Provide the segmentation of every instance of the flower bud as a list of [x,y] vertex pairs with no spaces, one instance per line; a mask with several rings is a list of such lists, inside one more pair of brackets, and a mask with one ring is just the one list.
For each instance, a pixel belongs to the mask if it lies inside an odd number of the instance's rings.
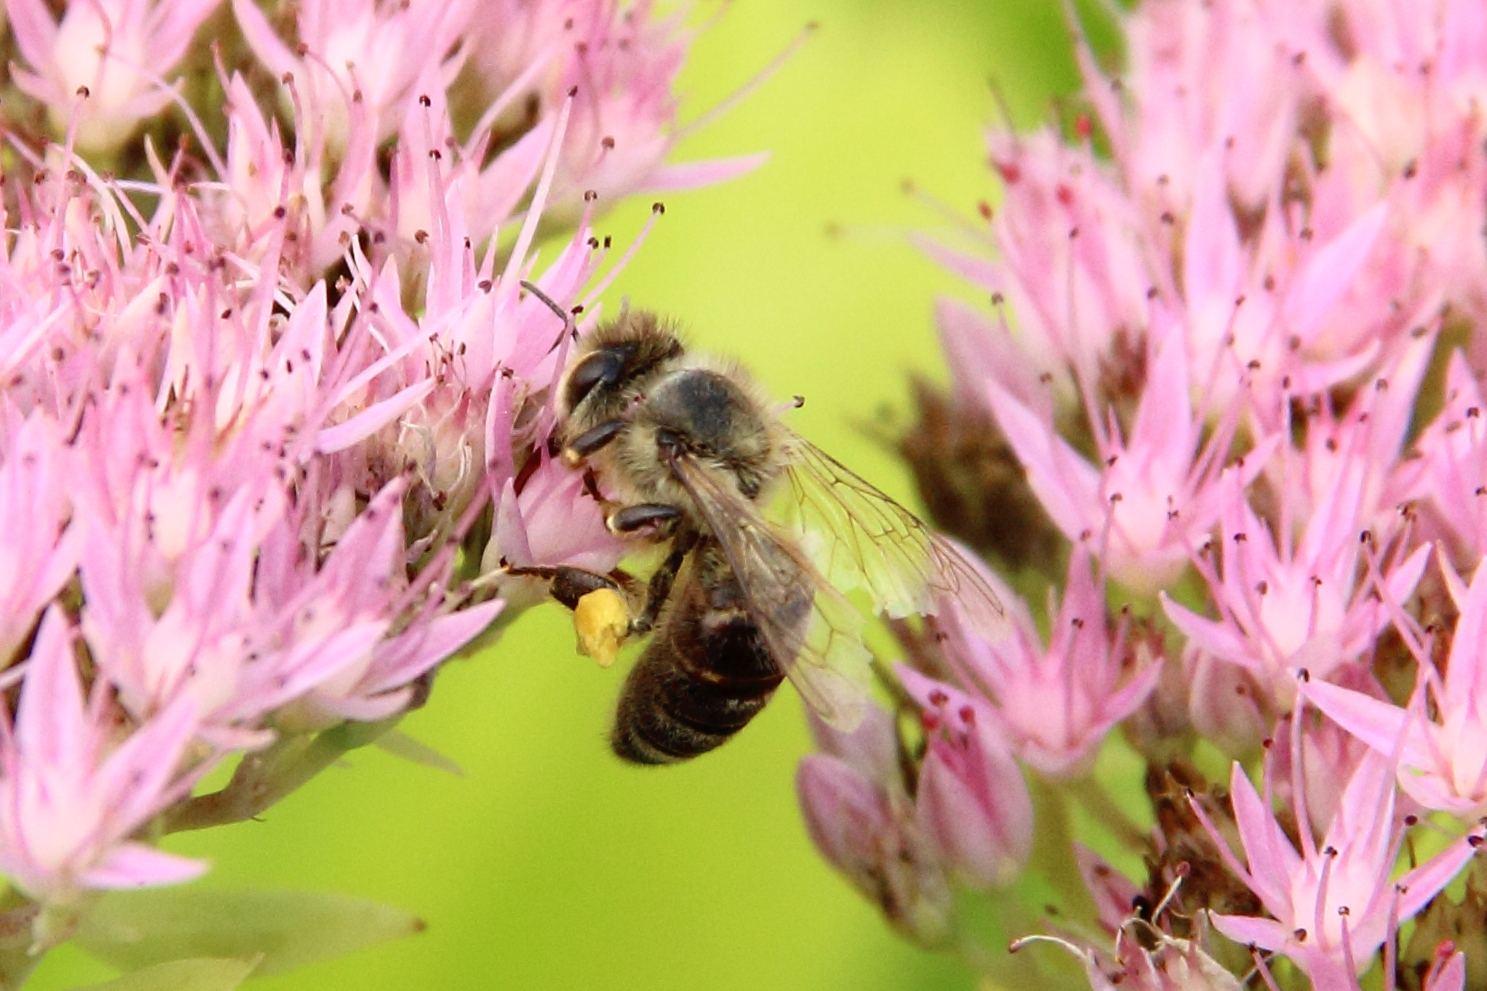
[[818,754],[805,757],[797,772],[797,789],[807,827],[819,851],[864,894],[880,907],[891,924],[903,934],[925,945],[943,944],[951,930],[951,893],[943,871],[913,817],[906,793],[874,784],[842,760]]
[[1019,874],[1030,856],[1033,836],[1033,811],[1030,797],[1019,768],[1000,736],[990,727],[976,720],[974,710],[967,704],[941,724],[943,732],[932,737],[920,773],[917,796],[917,821],[957,880],[978,889],[1007,886]]

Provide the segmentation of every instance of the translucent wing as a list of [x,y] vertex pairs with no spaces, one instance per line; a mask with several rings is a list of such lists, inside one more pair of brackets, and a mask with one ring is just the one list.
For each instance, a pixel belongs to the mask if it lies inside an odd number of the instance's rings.
[[945,598],[955,599],[967,625],[985,640],[1000,640],[1011,630],[1003,606],[979,570],[956,547],[883,492],[798,435],[789,437],[788,491],[784,495],[784,511],[798,531],[799,541],[821,574],[836,587],[846,590],[861,587],[869,593],[877,610],[895,618],[936,613]]
[[826,723],[847,733],[856,728],[864,714],[870,678],[870,656],[860,640],[864,619],[843,595],[820,577],[813,565],[758,512],[757,506],[739,494],[732,484],[683,455],[668,462],[673,474],[691,496],[734,573],[752,618],[770,652],[808,704]]

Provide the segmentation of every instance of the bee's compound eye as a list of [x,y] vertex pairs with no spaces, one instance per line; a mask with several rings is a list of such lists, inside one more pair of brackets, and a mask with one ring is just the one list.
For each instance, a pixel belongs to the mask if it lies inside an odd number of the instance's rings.
[[620,379],[631,356],[629,348],[603,348],[588,355],[572,370],[565,388],[564,399],[568,409],[573,409],[599,385],[612,386]]

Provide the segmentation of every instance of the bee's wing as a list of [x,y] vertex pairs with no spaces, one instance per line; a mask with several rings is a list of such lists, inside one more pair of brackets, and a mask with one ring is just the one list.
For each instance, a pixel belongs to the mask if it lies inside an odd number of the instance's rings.
[[937,534],[904,507],[803,438],[792,434],[789,438],[788,490],[782,497],[786,514],[800,531],[800,541],[825,579],[842,589],[865,588],[877,610],[897,619],[911,614],[932,615],[938,611],[941,599],[951,598],[957,601],[960,613],[973,631],[990,642],[1002,639],[1011,629],[1002,603],[981,573],[952,543]]
[[828,724],[847,733],[856,728],[864,715],[870,680],[870,655],[861,642],[862,616],[841,593],[821,578],[814,566],[759,513],[757,507],[723,480],[684,455],[669,462],[672,473],[691,496],[733,571],[750,614],[770,652],[811,708]]

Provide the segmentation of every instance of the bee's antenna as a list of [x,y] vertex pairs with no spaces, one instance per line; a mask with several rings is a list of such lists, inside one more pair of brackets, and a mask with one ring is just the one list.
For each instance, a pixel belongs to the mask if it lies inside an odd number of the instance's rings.
[[773,409],[776,414],[783,414],[801,408],[805,405],[805,397],[800,395],[795,395],[788,401],[774,405]]
[[563,321],[565,330],[568,329],[572,316],[536,285],[529,281],[523,280],[518,284],[542,302],[556,315]]

